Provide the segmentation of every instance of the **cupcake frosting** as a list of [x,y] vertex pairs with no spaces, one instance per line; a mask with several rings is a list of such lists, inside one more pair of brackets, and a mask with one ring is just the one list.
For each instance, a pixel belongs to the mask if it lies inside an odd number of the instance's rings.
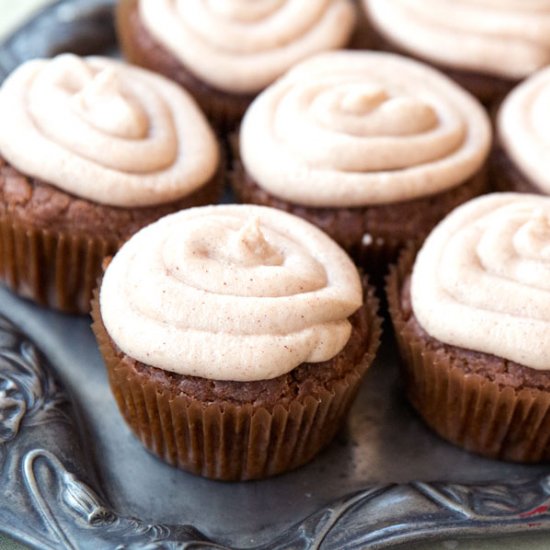
[[461,69],[491,74],[509,79],[521,79],[550,63],[550,0],[363,0],[370,17],[379,30],[394,42],[410,51],[434,62]]
[[145,27],[155,38],[197,76],[213,87],[232,93],[246,94],[258,92],[272,82],[293,65],[312,54],[325,50],[340,48],[348,42],[355,24],[355,9],[351,0],[139,0],[139,13]]
[[498,121],[498,132],[500,142],[507,154],[536,187],[540,188],[545,194],[550,194],[550,69],[544,69],[521,84],[506,98],[499,112]]
[[278,210],[258,206],[229,205],[191,209],[166,217],[135,234],[119,251],[106,270],[100,293],[101,314],[108,333],[119,348],[129,356],[148,365],[181,374],[219,380],[249,381],[270,379],[288,372],[303,362],[319,362],[331,359],[345,346],[351,333],[349,318],[362,304],[362,289],[357,270],[346,254],[326,235],[305,221]]
[[241,157],[246,170],[258,184],[272,194],[291,202],[314,207],[350,207],[404,201],[441,192],[460,184],[475,174],[484,163],[490,146],[491,130],[487,115],[476,100],[443,75],[423,64],[399,56],[382,53],[343,51],[321,54],[298,65],[257,97],[246,114],[241,129]]
[[19,67],[5,82],[0,90],[0,153],[7,161],[23,173],[54,185],[66,192],[99,203],[123,207],[149,206],[169,202],[186,196],[199,188],[214,176],[218,166],[219,154],[215,137],[206,120],[191,97],[179,87],[160,76],[113,60],[96,57],[83,59],[66,53],[51,60],[33,60]]
[[460,207],[439,224],[426,241],[418,256],[413,269],[411,291],[413,311],[418,321],[428,334],[444,343],[505,358],[534,369],[550,370],[550,199],[535,195],[506,193],[490,195],[473,200]]

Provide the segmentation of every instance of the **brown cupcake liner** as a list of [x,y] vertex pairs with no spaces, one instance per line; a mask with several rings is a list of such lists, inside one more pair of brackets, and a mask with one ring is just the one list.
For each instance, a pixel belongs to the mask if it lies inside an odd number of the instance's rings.
[[118,248],[120,243],[115,239],[107,239],[95,236],[86,236],[60,231],[53,231],[34,228],[14,220],[0,217],[0,280],[16,293],[41,305],[53,308],[68,313],[87,313],[104,257],[113,254]]
[[219,480],[250,480],[268,477],[294,469],[308,462],[331,441],[345,417],[356,395],[363,375],[372,362],[379,344],[381,332],[381,322],[377,315],[377,302],[371,287],[366,293],[366,305],[368,316],[369,343],[362,360],[341,379],[333,382],[331,389],[323,389],[318,397],[298,396],[288,403],[278,404],[270,409],[250,403],[240,404],[228,401],[204,402],[186,395],[169,396],[148,376],[143,376],[129,364],[128,357],[117,349],[107,334],[100,315],[97,294],[92,303],[93,329],[106,365],[112,390],[122,415],[134,433],[142,442],[146,448],[170,464],[195,474]]
[[[37,303],[67,313],[83,314],[90,312],[90,303],[105,257],[114,254],[125,240],[143,227],[165,216],[183,209],[217,203],[221,197],[225,184],[226,152],[220,147],[221,155],[219,168],[210,180],[187,196],[172,202],[145,207],[123,208],[88,201],[70,194],[52,185],[18,172],[0,157],[0,191],[5,190],[5,183],[10,178],[19,185],[20,194],[29,193],[31,198],[24,207],[17,202],[17,191],[10,196],[4,191],[3,213],[0,217],[0,280],[16,293]],[[43,204],[52,204],[52,216],[40,209]],[[60,215],[59,204],[69,204]],[[77,202],[76,208],[70,208]]]
[[414,251],[408,248],[402,254],[397,265],[391,268],[387,281],[387,295],[390,313],[403,363],[409,400],[423,419],[437,434],[455,445],[490,458],[519,462],[538,462],[550,460],[550,393],[538,389],[503,386],[477,373],[467,373],[453,364],[453,355],[443,349],[431,350],[406,323],[401,304],[402,288],[406,278],[411,272],[414,261]]
[[352,256],[357,264],[371,275],[374,284],[383,292],[385,278],[390,267],[395,264],[401,251],[406,248],[418,249],[421,245],[426,235],[422,235],[415,239],[412,238],[405,240],[388,236],[378,237],[372,235],[367,242],[364,238],[359,245],[352,252]]

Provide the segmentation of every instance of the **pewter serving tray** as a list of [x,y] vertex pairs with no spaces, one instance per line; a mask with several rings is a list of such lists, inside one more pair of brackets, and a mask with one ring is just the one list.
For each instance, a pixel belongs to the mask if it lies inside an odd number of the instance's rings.
[[[546,466],[520,466],[481,459],[447,444],[427,430],[406,403],[397,373],[397,360],[390,337],[386,338],[379,357],[367,375],[349,419],[334,443],[313,462],[297,471],[265,481],[241,483],[213,482],[178,471],[150,455],[132,435],[119,414],[108,387],[106,374],[86,317],[72,317],[41,309],[0,288],[0,530],[39,549],[80,548],[84,549],[121,548],[163,549],[184,548],[325,549],[382,548],[409,541],[486,534],[550,530],[550,469]],[[83,54],[113,52],[112,0],[62,0],[39,14],[0,48],[0,80],[24,59],[70,51]]]

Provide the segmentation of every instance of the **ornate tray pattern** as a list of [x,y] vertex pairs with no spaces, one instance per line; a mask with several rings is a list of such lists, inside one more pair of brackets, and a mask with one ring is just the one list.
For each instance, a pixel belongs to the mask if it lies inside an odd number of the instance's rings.
[[[258,550],[368,548],[385,548],[399,543],[428,538],[496,533],[550,530],[550,477],[544,469],[515,466],[495,467],[510,481],[488,483],[420,482],[375,484],[348,494],[296,521],[264,529],[264,541],[255,545],[245,517],[232,537],[215,536],[190,524],[171,525],[144,521],[118,512],[119,507],[111,505],[103,489],[108,473],[98,474],[95,453],[87,451],[90,441],[85,417],[75,397],[71,399],[58,380],[60,371],[13,322],[26,327],[26,319],[41,318],[43,323],[28,330],[39,340],[51,324],[61,334],[74,319],[38,309],[0,289],[0,403],[0,483],[3,489],[0,504],[0,530],[34,547],[42,549],[75,548],[181,549],[224,548],[254,548]],[[112,2],[108,0],[62,0],[42,12],[25,27],[12,36],[0,49],[0,80],[23,60],[70,50],[80,53],[95,53],[115,44],[112,23]],[[83,363],[96,361],[89,339],[83,353]],[[236,499],[259,486],[252,484],[241,484]],[[61,373],[75,394],[74,381],[61,368]],[[476,459],[470,459],[465,469],[477,467]],[[78,318],[74,323],[85,328],[86,321]],[[383,361],[396,362],[390,353]],[[320,470],[312,470],[310,475],[318,475]],[[438,440],[433,445],[446,445]],[[107,391],[105,379],[102,390]]]

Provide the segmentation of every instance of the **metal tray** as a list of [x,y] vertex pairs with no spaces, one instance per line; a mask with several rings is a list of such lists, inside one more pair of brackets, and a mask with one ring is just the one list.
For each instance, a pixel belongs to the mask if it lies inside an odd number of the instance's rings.
[[[334,443],[310,464],[294,472],[264,481],[231,484],[206,480],[169,467],[148,453],[132,435],[117,411],[87,317],[72,317],[41,309],[0,288],[0,530],[36,548],[140,548],[144,549],[205,548],[303,549],[382,548],[405,542],[438,538],[550,530],[550,468],[543,466],[521,466],[482,459],[449,445],[427,430],[405,401],[396,368],[397,360],[391,340],[388,336],[377,360],[369,372],[346,424]],[[70,50],[83,54],[115,51],[111,0],[63,0],[46,9],[0,46],[0,80],[23,60]]]

